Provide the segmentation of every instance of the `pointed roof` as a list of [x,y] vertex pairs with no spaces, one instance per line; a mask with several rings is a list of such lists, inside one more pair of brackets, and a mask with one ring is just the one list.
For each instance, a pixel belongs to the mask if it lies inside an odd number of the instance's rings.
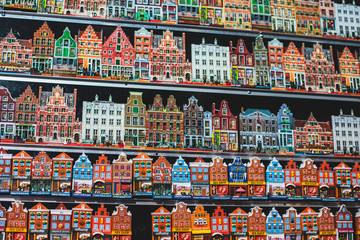
[[281,221],[280,219],[281,224],[283,221],[281,216],[275,207],[272,207],[272,208],[268,215],[267,216],[267,222],[271,219],[269,218],[273,218],[273,215],[275,212],[276,216],[276,217],[280,217]]
[[32,158],[27,152],[23,151],[20,152],[13,156],[13,158],[19,158],[32,159]]
[[42,151],[38,153],[34,159],[34,160],[40,158],[40,157],[44,157],[48,160],[51,160],[49,156],[48,156],[46,152]]
[[285,167],[285,169],[294,170],[298,170],[297,164],[292,160],[294,159],[290,159]]
[[151,32],[150,32],[143,27],[138,30],[136,30],[134,36],[138,36],[151,37]]
[[112,214],[113,216],[116,215],[120,214],[120,212],[124,212],[125,213],[129,216],[132,216],[131,212],[126,210],[129,208],[123,204],[121,204],[117,206],[116,207]]
[[153,168],[161,166],[160,165],[160,163],[166,163],[164,164],[168,167],[171,167],[172,166],[169,162],[164,156],[160,156],[153,164]]
[[248,213],[246,213],[243,209],[239,208],[236,209],[232,212],[228,215],[230,216],[237,215],[248,215]]
[[86,210],[93,211],[93,209],[89,207],[86,203],[83,202],[81,203],[72,209],[75,210]]
[[274,39],[268,42],[268,46],[271,47],[283,47],[283,43],[281,42],[276,38],[274,38]]
[[343,162],[342,162],[339,164],[335,167],[334,166],[334,170],[338,170],[342,169],[347,170],[351,170],[351,167],[350,167],[346,164]]
[[84,31],[79,31],[79,38],[84,38],[84,36],[88,36],[88,34],[89,30],[92,34],[96,34],[95,35],[98,39],[102,40],[102,31],[99,32],[95,31],[92,25],[88,25]]
[[248,167],[252,166],[254,163],[258,161],[258,162],[260,166],[265,168],[264,164],[262,163],[260,158],[256,157],[252,157],[248,163],[247,166]]
[[171,213],[174,213],[178,211],[180,207],[183,207],[184,208],[186,212],[191,214],[191,212],[189,208],[187,208],[187,204],[183,202],[179,202],[179,204],[178,202],[172,210]]
[[0,158],[3,159],[11,159],[12,158],[12,154],[8,154],[3,148],[0,148]]
[[63,210],[67,210],[66,206],[62,203],[60,203],[56,208],[56,209]]
[[295,217],[299,217],[299,215],[297,211],[298,210],[293,207],[291,207],[287,209],[285,215],[284,213],[282,217],[284,218],[285,217],[290,217],[290,211],[295,211]]
[[127,155],[123,152],[121,152],[118,157],[118,159],[114,159],[112,163],[114,164],[115,163],[132,163],[132,160],[128,160],[127,157]]
[[147,155],[145,153],[140,153],[136,158],[135,156],[134,160],[152,160],[152,158],[151,158]]
[[248,215],[250,218],[253,214],[254,216],[254,213],[259,211],[260,213],[261,211],[261,216],[264,217],[266,217],[265,213],[261,210],[264,210],[258,206],[254,206],[256,207],[251,208],[249,213]]
[[319,171],[332,171],[331,166],[330,168],[329,164],[325,161],[324,160],[319,168]]
[[237,156],[239,157],[236,157],[234,158],[232,163],[229,163],[228,167],[229,165],[229,167],[232,166],[238,166],[242,165],[246,166],[247,165],[243,163],[241,157]]
[[323,213],[327,211],[328,211],[331,217],[334,217],[333,213],[332,213],[328,207],[324,207],[320,209],[319,212],[318,217],[322,217]]
[[52,159],[55,160],[59,160],[57,161],[62,160],[66,160],[73,161],[73,157],[72,159],[70,156],[63,152],[64,153],[61,153]]
[[165,208],[162,206],[155,211],[150,214],[153,215],[169,215],[171,214],[170,211],[169,211]]
[[339,209],[336,213],[335,215],[338,216],[336,215],[343,213],[341,212],[345,212],[348,213],[350,217],[349,221],[352,221],[353,216],[352,215],[350,211],[346,208],[346,205],[342,204]]
[[37,204],[28,210],[31,211],[48,211],[50,210],[46,208],[42,203],[39,203]]
[[215,161],[219,161],[219,162],[223,164],[221,165],[227,167],[227,165],[224,161],[224,159],[219,156],[215,156],[214,158],[213,156],[211,163],[210,162],[210,167],[213,166],[214,166],[215,162]]
[[300,214],[316,214],[318,213],[311,208],[309,207],[305,208]]
[[303,160],[300,166],[300,170],[301,168],[305,168],[307,164],[312,164],[316,170],[317,168],[317,166],[315,165],[313,160],[309,158],[308,158],[304,160]]
[[276,166],[282,169],[280,170],[283,170],[282,166],[278,160],[274,157],[272,158],[271,159],[271,160],[268,166],[267,165],[267,170],[265,171],[270,171],[270,169],[272,166],[273,168],[275,163],[279,166]]

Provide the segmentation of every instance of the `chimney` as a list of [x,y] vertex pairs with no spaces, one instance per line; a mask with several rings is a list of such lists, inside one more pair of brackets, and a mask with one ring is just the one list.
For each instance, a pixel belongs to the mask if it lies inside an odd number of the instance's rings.
[[77,99],[77,89],[74,89],[74,109],[76,109]]
[[330,47],[331,59],[332,63],[334,58],[333,53],[333,49],[331,44]]
[[39,92],[38,103],[40,106],[40,101],[42,89],[42,86],[39,87]]
[[230,41],[230,54],[233,50],[232,49],[233,46],[232,41]]
[[214,117],[215,113],[215,103],[213,103],[212,106],[212,114]]

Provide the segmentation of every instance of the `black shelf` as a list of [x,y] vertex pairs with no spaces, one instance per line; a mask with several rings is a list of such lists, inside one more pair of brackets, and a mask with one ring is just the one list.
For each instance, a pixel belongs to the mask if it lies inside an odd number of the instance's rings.
[[[270,207],[281,208],[300,207],[309,207],[320,208],[326,206],[330,208],[339,208],[343,203],[349,208],[359,208],[359,202],[328,202],[304,200],[297,201],[281,200],[247,200],[243,201],[227,200],[186,200],[164,199],[140,198],[126,199],[104,198],[97,198],[93,197],[89,198],[59,197],[59,198],[51,196],[24,196],[4,195],[0,197],[0,202],[12,202],[18,200],[24,203],[35,203],[39,202],[56,204],[60,201],[65,204],[78,204],[82,202],[89,204],[96,204],[115,205],[124,204],[127,206],[151,206],[155,207],[157,206],[172,207],[181,202],[185,202],[190,207],[194,207],[198,205],[201,205],[205,207],[215,207],[220,204],[223,207],[253,207],[258,206],[263,208]],[[303,205],[305,201],[307,205]]]
[[89,78],[55,77],[51,76],[32,75],[8,73],[0,73],[0,81],[6,81],[23,82],[28,83],[32,82],[36,83],[53,84],[74,85],[78,86],[101,87],[131,89],[143,90],[141,91],[150,90],[176,92],[207,93],[221,95],[237,95],[259,97],[267,97],[288,98],[305,99],[349,102],[360,103],[360,96],[354,95],[329,94],[323,93],[298,92],[251,88],[243,88],[220,86],[216,86],[176,84],[154,83],[140,82],[128,81],[112,80]]
[[174,24],[151,22],[143,22],[131,20],[114,19],[106,18],[94,18],[83,16],[60,15],[43,13],[24,12],[9,10],[3,10],[0,18],[8,18],[26,20],[33,20],[68,23],[85,24],[108,26],[116,26],[120,24],[121,27],[138,28],[144,27],[150,30],[168,30],[180,32],[209,34],[245,37],[256,37],[261,33],[265,39],[269,39],[276,38],[280,40],[284,40],[297,41],[311,43],[318,42],[326,44],[344,46],[360,47],[360,41],[352,40],[348,39],[328,38],[320,36],[311,36],[272,32],[262,32],[254,30],[246,30],[230,29],[198,25]]

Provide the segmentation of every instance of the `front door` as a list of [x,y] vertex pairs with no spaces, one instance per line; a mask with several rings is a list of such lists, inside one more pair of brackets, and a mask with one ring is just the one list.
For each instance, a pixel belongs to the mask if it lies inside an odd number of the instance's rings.
[[133,146],[137,146],[138,145],[138,141],[137,137],[133,136]]

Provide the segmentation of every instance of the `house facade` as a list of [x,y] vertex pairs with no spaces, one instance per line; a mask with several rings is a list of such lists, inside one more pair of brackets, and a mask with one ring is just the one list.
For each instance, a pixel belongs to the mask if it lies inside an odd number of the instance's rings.
[[48,155],[43,151],[39,153],[38,154],[32,161],[31,180],[32,178],[31,187],[31,194],[34,195],[50,195],[51,193],[51,187],[52,169],[53,165],[52,161]]
[[146,133],[146,139],[148,143],[148,146],[152,147],[159,146],[171,148],[177,148],[182,146],[184,133],[183,130],[183,114],[180,109],[176,104],[176,99],[172,94],[168,97],[166,106],[164,108],[163,102],[161,97],[158,93],[154,99],[153,105],[147,110]]
[[213,148],[216,150],[220,149],[227,151],[238,151],[238,125],[237,121],[238,121],[237,117],[232,114],[226,100],[223,100],[218,111],[215,108],[215,103],[213,103],[212,108],[212,113],[213,135]]
[[18,136],[22,139],[27,140],[31,140],[35,137],[36,129],[36,116],[37,110],[38,100],[36,96],[29,85],[25,90],[16,100],[16,110],[15,119],[16,123],[15,136]]
[[39,74],[51,75],[53,67],[53,61],[54,45],[55,35],[45,21],[40,28],[34,33],[33,40],[32,66],[32,71]]
[[72,175],[73,159],[65,153],[64,152],[51,159],[53,160],[52,161],[52,184],[51,195],[54,196],[70,196],[72,187],[71,186]]
[[209,168],[210,164],[209,163],[204,161],[201,157],[198,157],[194,162],[190,162],[189,164],[191,180],[191,187],[192,199],[198,199],[209,200],[210,198],[210,187]]
[[133,170],[132,172],[133,165],[132,160],[128,160],[126,154],[124,153],[120,153],[117,159],[114,159],[112,163],[112,171],[113,169],[112,175],[113,179],[112,180],[112,191],[113,189],[112,197],[115,198],[131,198],[133,189],[132,186],[132,178]]
[[168,30],[164,32],[163,31],[163,35],[154,35],[152,32],[151,47],[151,58],[151,81],[155,81],[169,83],[189,82],[191,78],[191,63],[186,59],[185,36],[184,32],[181,37],[174,36],[173,33]]
[[144,147],[146,143],[146,125],[145,121],[147,114],[146,110],[146,106],[142,100],[142,92],[129,92],[130,96],[127,98],[127,102],[124,109],[125,113],[124,130],[125,134],[124,136],[125,146]]
[[73,194],[71,194],[75,197],[91,197],[92,193],[93,181],[93,167],[91,162],[87,155],[83,153],[75,162],[73,168],[73,173],[72,184]]
[[70,31],[67,26],[63,32],[62,36],[55,40],[53,59],[53,76],[70,76],[74,77],[76,73],[77,67],[77,52],[78,54],[77,36],[75,36],[75,40],[71,35]]
[[4,87],[0,87],[0,94],[1,100],[0,98],[1,110],[0,131],[0,138],[3,139],[13,139],[15,134],[15,127],[16,107],[17,109],[16,103],[16,99],[11,96],[11,94],[8,89]]
[[240,140],[240,147],[241,151],[260,152],[277,152],[279,148],[278,141],[278,135],[277,116],[268,110],[260,109],[248,109],[241,112],[239,116]]
[[333,151],[333,143],[332,132],[331,127],[329,122],[318,122],[315,118],[312,113],[311,113],[307,121],[301,120],[296,120],[295,118],[294,125],[294,132],[295,148],[295,152],[314,153],[320,153],[327,154]]
[[253,53],[250,53],[243,39],[238,39],[236,47],[233,47],[233,43],[230,40],[230,53],[231,75],[232,85],[247,86],[254,86],[254,61],[254,57]]
[[39,90],[39,103],[37,109],[36,122],[37,120],[36,133],[36,141],[42,143],[42,142],[65,143],[79,142],[81,131],[81,124],[76,118],[77,92],[75,88],[73,93],[67,93],[63,91],[65,90],[58,85],[52,88],[52,91],[44,91],[40,85]]
[[108,101],[100,100],[99,99],[98,95],[95,95],[95,100],[91,102],[83,101],[82,122],[82,142],[86,143],[103,144],[105,145],[110,144],[115,144],[119,143],[124,140],[124,120],[125,122],[124,104],[118,103],[113,102],[111,94]]
[[192,60],[192,78],[194,82],[212,83],[216,83],[224,84],[230,80],[230,68],[229,47],[219,46],[216,39],[214,40],[214,44],[206,44],[205,39],[206,38],[202,38],[202,44],[191,44]]
[[204,112],[203,107],[198,105],[198,99],[193,96],[188,99],[188,104],[184,104],[183,108],[184,118],[184,148],[193,148],[200,149],[204,147]]
[[172,165],[167,161],[165,157],[161,156],[160,156],[152,166],[153,170],[152,169],[153,187],[153,198],[170,199],[172,199],[172,169]]

